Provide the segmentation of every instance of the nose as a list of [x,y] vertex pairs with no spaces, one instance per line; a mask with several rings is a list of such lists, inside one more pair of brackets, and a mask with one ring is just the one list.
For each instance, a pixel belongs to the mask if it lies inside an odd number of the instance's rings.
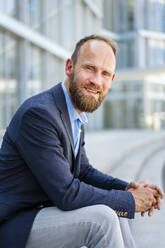
[[100,73],[96,72],[98,73],[93,73],[90,78],[90,82],[100,87],[101,87],[102,83],[102,81]]

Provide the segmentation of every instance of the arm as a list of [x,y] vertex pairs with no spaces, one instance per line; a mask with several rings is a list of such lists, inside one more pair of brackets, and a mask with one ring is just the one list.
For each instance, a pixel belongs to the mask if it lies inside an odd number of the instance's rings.
[[74,178],[70,171],[70,166],[63,153],[63,148],[61,144],[61,140],[60,133],[50,115],[46,110],[37,108],[29,110],[23,116],[19,134],[16,141],[19,152],[44,191],[56,206],[63,210],[69,210],[97,204],[103,204],[108,206],[117,211],[123,211],[127,213],[126,217],[133,218],[135,207],[132,193],[126,191],[101,189],[81,181],[77,178]]
[[82,130],[82,137],[81,156],[81,163],[80,180],[88,184],[90,184],[96,187],[104,189],[110,189],[125,190],[128,184],[128,183],[124,181],[117,178],[115,178],[107,174],[105,174],[91,166],[89,163],[86,153],[85,149],[84,134],[84,130]]
[[84,181],[84,182],[92,185],[99,188],[106,189],[110,189],[125,190],[126,186],[127,188],[128,183],[124,181],[117,178],[115,178],[109,175],[105,174],[98,170],[92,167],[89,163],[84,147],[82,148],[81,161],[81,165],[80,180]]
[[131,192],[134,198],[135,202],[135,212],[142,212],[142,217],[144,214],[143,210],[144,211],[149,211],[149,216],[153,214],[153,211],[154,207],[158,209],[160,209],[161,205],[160,197],[162,200],[163,196],[163,192],[159,186],[155,185],[148,185],[148,183],[144,182],[137,183],[133,182],[129,183],[129,184],[116,178],[114,178],[99,171],[94,168],[90,165],[87,157],[86,154],[84,146],[84,132],[83,135],[82,150],[81,161],[81,167],[80,180],[81,180],[96,187],[102,188],[105,189],[116,189],[125,190]]

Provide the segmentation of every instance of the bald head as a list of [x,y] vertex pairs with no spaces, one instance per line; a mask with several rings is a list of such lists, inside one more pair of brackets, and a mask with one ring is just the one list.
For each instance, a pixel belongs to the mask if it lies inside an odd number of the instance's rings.
[[87,36],[82,39],[81,40],[77,42],[76,46],[71,58],[72,58],[72,60],[74,64],[76,63],[80,48],[87,42],[90,41],[94,40],[103,41],[111,47],[116,58],[118,48],[117,43],[113,40],[109,38],[99,35],[89,35],[91,36]]
[[104,41],[100,40],[89,40],[86,42],[80,47],[76,63],[77,65],[81,65],[83,63],[91,63],[95,65],[103,68],[108,72],[113,74],[115,70],[116,64],[116,58],[112,48]]

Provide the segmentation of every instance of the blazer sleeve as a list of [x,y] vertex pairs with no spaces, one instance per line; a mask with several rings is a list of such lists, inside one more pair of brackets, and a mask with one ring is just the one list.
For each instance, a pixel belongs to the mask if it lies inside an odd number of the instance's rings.
[[[80,179],[86,183],[93,185],[93,186],[105,189],[110,189],[125,190],[125,189],[128,184],[128,182],[126,182],[117,178],[115,178],[96,169],[89,164],[89,161],[86,154],[85,147],[85,143],[83,138],[82,136],[83,142],[82,140],[81,155],[81,164]],[[81,135],[84,136],[84,135],[85,134]]]
[[53,122],[50,114],[46,109],[36,108],[32,108],[24,113],[16,140],[17,147],[22,157],[36,179],[50,199],[56,206],[63,210],[71,210],[87,206],[98,204],[103,204],[108,206],[117,211],[123,211],[127,212],[127,218],[134,218],[135,207],[133,203],[133,197],[131,193],[126,191],[102,189],[88,184],[76,178],[74,178],[70,170],[70,166],[66,158],[64,157],[63,148],[61,144],[59,131]]

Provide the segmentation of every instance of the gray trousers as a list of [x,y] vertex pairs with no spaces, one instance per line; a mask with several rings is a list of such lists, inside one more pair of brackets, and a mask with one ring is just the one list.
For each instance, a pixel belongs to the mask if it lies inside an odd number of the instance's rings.
[[27,243],[26,248],[78,248],[82,247],[95,248],[135,248],[134,241],[132,237],[127,219],[119,218],[113,210],[107,206],[103,205],[96,205],[92,206],[86,207],[75,210],[69,211],[63,211],[55,207],[43,208],[37,215],[34,221]]

